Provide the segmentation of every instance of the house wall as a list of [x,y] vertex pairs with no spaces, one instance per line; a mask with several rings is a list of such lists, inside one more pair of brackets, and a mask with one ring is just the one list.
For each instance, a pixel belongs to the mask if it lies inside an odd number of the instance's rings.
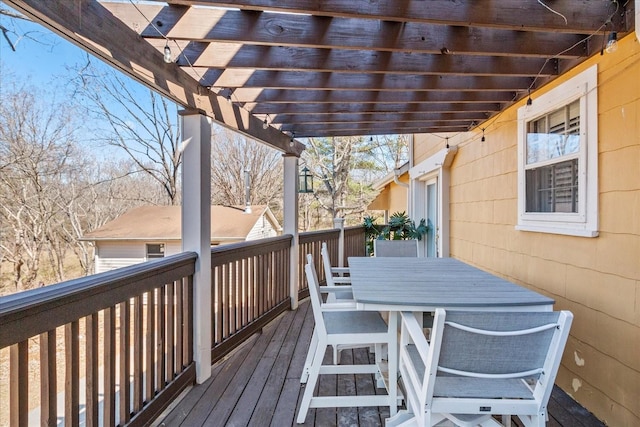
[[278,235],[278,233],[271,222],[267,219],[266,215],[262,215],[262,216],[256,223],[248,234],[246,240],[254,240],[271,237],[274,237]]
[[146,261],[146,243],[165,243],[165,256],[177,254],[182,252],[180,241],[98,241],[96,244],[95,273],[99,273],[115,269],[132,265]]
[[[597,55],[541,90],[531,94],[533,99],[594,64],[598,63],[598,101],[599,237],[590,238],[520,231],[515,230],[517,218],[517,109],[524,101],[484,123],[486,141],[481,143],[481,130],[454,135],[447,142],[460,148],[451,166],[450,207],[450,248],[452,256],[554,298],[558,309],[569,309],[576,315],[556,383],[608,425],[615,426],[640,425],[640,45],[633,34],[619,41],[619,50],[613,54]],[[439,136],[416,135],[414,151],[414,165],[444,147],[445,143]]]
[[[389,215],[390,215],[396,212],[406,212],[408,215],[408,188],[406,188],[393,182],[391,182],[388,186],[390,190],[389,192],[388,199],[389,203],[388,207]],[[407,172],[398,178],[399,181],[409,185],[409,176]]]

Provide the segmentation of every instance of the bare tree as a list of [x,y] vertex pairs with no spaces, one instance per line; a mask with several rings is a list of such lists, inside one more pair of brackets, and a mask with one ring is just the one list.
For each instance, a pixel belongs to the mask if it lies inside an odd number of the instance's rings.
[[356,137],[312,138],[307,139],[307,149],[303,154],[303,160],[314,175],[316,184],[313,202],[306,200],[305,211],[309,217],[315,209],[317,213],[315,220],[307,221],[313,228],[332,226],[320,212],[327,212],[333,217],[342,217],[353,223],[360,222],[368,204],[376,196],[370,184],[407,160],[408,137],[377,136],[373,137],[354,136]]
[[[51,247],[52,231],[58,219],[59,210],[56,202],[63,190],[65,181],[65,170],[71,167],[70,161],[74,153],[75,136],[70,114],[60,104],[45,109],[37,104],[31,92],[24,90],[12,92],[2,91],[3,101],[0,105],[0,149],[5,156],[0,177],[0,217],[5,238],[1,243],[4,256],[13,266],[12,282],[17,290],[34,286],[43,253]],[[11,239],[5,237],[13,235]]]
[[85,100],[89,115],[95,118],[95,124],[106,123],[106,128],[98,128],[95,136],[108,145],[120,148],[136,165],[139,171],[146,173],[161,186],[169,204],[179,204],[179,171],[182,159],[179,123],[177,119],[177,106],[154,92],[136,85],[132,85],[130,80],[120,75],[114,70],[95,65],[88,59],[84,67],[76,69],[77,77],[75,81],[76,93]]
[[242,136],[229,130],[219,127],[214,127],[212,138],[212,156],[211,167],[212,203],[224,205],[244,205],[245,201],[244,176],[244,171],[248,171],[250,179],[250,203],[255,204],[267,204],[277,213],[281,209],[282,191],[282,156],[278,151],[252,140],[247,140]]

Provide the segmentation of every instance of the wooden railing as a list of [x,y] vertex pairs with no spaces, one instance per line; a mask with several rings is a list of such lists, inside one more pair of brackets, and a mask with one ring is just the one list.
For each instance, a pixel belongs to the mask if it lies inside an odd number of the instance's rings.
[[[22,426],[33,425],[55,425],[64,418],[65,425],[107,426],[147,424],[171,403],[177,395],[196,380],[193,358],[193,278],[196,254],[189,252],[0,298],[0,425]],[[290,306],[290,255],[292,235],[216,247],[211,249],[212,271],[213,361],[218,360]],[[340,231],[336,229],[299,234],[299,272],[306,261],[306,254],[311,252],[321,275],[320,250],[322,242],[327,242],[331,259],[338,260]],[[364,255],[364,231],[362,227],[345,228],[345,258]],[[309,294],[302,272],[298,278],[298,299]]]
[[22,426],[33,425],[57,425],[64,417],[64,425],[77,426],[81,422],[88,426],[143,425],[154,419],[195,377],[192,336],[193,278],[196,253],[183,253],[165,258],[0,298],[0,357],[8,357],[8,378],[1,376],[0,407],[4,408],[6,419],[0,418],[0,425]]
[[281,313],[290,308],[289,276],[291,235],[227,245],[211,248],[212,281],[212,316],[213,320],[212,357],[214,363]]
[[365,229],[361,226],[354,226],[344,228],[344,266],[348,266],[348,257],[353,256],[366,256],[365,237]]
[[324,230],[300,233],[299,236],[299,262],[300,268],[298,269],[299,299],[308,296],[308,286],[304,274],[304,264],[306,264],[306,255],[311,254],[314,259],[316,269],[320,283],[323,284],[325,280],[324,270],[321,265],[321,244],[326,241],[331,259],[337,262],[339,245],[340,229],[331,229],[329,230]]

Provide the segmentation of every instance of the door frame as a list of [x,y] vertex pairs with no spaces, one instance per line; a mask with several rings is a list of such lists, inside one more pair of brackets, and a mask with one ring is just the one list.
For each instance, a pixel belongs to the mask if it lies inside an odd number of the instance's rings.
[[[457,147],[453,146],[442,150],[416,165],[409,170],[410,178],[409,208],[410,212],[410,217],[416,221],[427,217],[426,204],[426,189],[427,183],[435,179],[437,184],[437,222],[436,226],[439,231],[436,250],[438,257],[450,257],[449,217],[450,213],[450,166],[457,151]],[[418,254],[422,257],[426,257],[426,240],[422,239],[418,246]]]

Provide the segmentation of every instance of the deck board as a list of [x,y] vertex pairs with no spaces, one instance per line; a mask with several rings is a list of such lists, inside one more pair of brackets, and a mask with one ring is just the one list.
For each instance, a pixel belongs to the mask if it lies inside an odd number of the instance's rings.
[[[313,330],[313,316],[309,301],[304,300],[297,311],[288,311],[264,327],[261,333],[254,336],[220,362],[213,366],[211,378],[202,384],[192,387],[170,412],[164,414],[153,424],[157,426],[257,426],[296,426],[295,420],[304,389],[299,381]],[[370,408],[309,409],[305,423],[300,426],[348,426],[371,427],[382,426],[389,413],[388,407]],[[556,387],[549,403],[549,426],[574,426],[599,427],[605,425]],[[360,394],[385,393],[376,388],[373,375],[331,375],[321,376],[319,386],[322,393]],[[363,348],[351,350],[343,350],[341,360],[345,363],[372,363],[373,355]],[[329,350],[325,357],[328,362],[332,356]],[[521,426],[515,418],[514,425]]]

